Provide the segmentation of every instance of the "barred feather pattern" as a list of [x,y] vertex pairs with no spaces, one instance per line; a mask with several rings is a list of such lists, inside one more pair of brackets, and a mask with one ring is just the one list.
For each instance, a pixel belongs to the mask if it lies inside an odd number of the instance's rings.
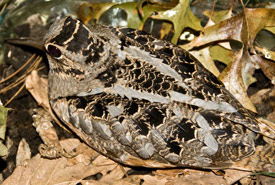
[[261,134],[259,129],[258,122],[252,114],[246,109],[227,91],[222,83],[196,60],[190,53],[171,43],[157,39],[150,35],[141,31],[128,28],[116,28],[99,25],[88,28],[79,21],[69,17],[55,21],[44,38],[45,47],[50,65],[49,80],[49,94],[51,106],[60,119],[87,144],[100,153],[124,165],[164,168],[169,167],[193,167],[211,169],[233,168],[256,171],[265,169],[274,168],[275,163],[273,142],[267,142]]

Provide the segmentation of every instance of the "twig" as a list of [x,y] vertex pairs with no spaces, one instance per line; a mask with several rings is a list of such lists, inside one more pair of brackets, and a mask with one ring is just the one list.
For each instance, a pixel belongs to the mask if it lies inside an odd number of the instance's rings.
[[25,82],[14,95],[6,102],[4,106],[6,107],[20,92],[24,89],[25,85]]
[[213,16],[216,4],[216,0],[214,0],[213,3],[210,15],[209,20],[211,20]]
[[4,5],[2,9],[1,8],[0,14],[2,14],[6,8],[7,7],[7,3],[5,4]]
[[15,82],[0,90],[0,94],[10,90],[11,89],[15,87],[24,81],[27,75],[33,70],[37,68],[42,59],[42,57],[38,56],[34,63],[32,64],[31,65],[24,74],[21,75]]
[[15,87],[20,84],[26,79],[23,78],[19,78],[21,79],[17,80],[17,82],[15,82],[0,90],[0,94],[4,93]]
[[24,63],[26,64],[23,65],[16,71],[4,79],[0,81],[0,84],[10,79],[16,75],[30,63],[36,55],[34,53],[29,60],[28,58],[28,61]]

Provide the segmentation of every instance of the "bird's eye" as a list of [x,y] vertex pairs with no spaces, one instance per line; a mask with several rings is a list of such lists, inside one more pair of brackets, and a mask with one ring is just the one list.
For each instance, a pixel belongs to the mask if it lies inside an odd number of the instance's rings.
[[61,51],[56,47],[52,45],[48,45],[47,50],[50,55],[55,58],[59,58],[61,55]]

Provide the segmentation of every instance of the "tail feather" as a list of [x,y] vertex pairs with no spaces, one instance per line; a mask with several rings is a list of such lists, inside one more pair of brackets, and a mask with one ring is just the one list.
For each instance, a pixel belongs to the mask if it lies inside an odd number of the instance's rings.
[[271,143],[267,143],[264,145],[260,145],[256,146],[255,151],[252,155],[239,161],[234,162],[233,167],[234,168],[247,170],[254,171],[258,171],[275,172],[275,148],[274,146],[275,144],[273,140]]

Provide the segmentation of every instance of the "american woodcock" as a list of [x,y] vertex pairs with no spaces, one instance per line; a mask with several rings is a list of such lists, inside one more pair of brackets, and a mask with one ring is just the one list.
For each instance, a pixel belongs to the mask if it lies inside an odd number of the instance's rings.
[[218,168],[234,168],[257,171],[275,167],[275,155],[273,143],[268,143],[260,132],[258,122],[250,112],[246,109],[227,91],[222,83],[199,63],[191,54],[177,46],[165,41],[157,39],[152,36],[141,31],[128,28],[116,28],[97,25],[89,29],[79,21],[69,17],[55,21],[44,38],[44,45],[48,58],[50,67],[49,76],[49,95],[51,106],[59,118],[74,132],[91,147],[100,153],[120,163],[132,166],[157,167],[161,168],[170,167],[195,167],[213,169]]

